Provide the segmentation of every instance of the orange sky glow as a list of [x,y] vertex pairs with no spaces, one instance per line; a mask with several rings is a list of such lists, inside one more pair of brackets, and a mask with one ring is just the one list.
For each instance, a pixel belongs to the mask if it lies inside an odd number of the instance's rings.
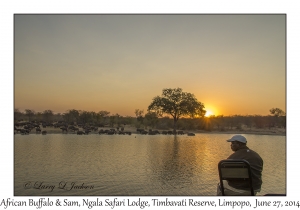
[[268,115],[271,108],[276,107],[286,111],[286,16],[281,14],[275,15],[268,15],[14,15],[14,107],[22,111],[29,109],[39,112],[50,109],[55,113],[63,113],[68,110],[73,109],[97,112],[103,110],[124,116],[134,116],[134,110],[138,109],[146,111],[153,98],[161,94],[163,88],[175,88],[180,87],[185,92],[193,93],[198,100],[204,104],[206,109],[210,115]]

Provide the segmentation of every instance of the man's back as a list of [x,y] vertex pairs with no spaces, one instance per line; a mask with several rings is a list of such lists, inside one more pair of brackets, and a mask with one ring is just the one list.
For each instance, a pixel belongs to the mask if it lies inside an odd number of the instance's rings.
[[[252,175],[252,179],[254,190],[259,190],[261,187],[262,183],[262,179],[263,161],[261,157],[254,151],[250,149],[246,146],[247,145],[241,147],[226,159],[242,159],[246,160],[250,163]],[[242,184],[238,182],[228,182],[228,184],[232,187],[239,189],[247,189],[247,187],[243,182]]]

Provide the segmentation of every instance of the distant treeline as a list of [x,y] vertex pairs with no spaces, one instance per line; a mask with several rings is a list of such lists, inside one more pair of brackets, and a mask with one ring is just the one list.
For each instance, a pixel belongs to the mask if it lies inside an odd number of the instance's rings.
[[[77,110],[73,109],[61,114],[61,113],[54,114],[52,110],[46,110],[42,112],[35,112],[34,110],[26,109],[25,112],[20,112],[17,108],[14,111],[14,122],[26,121],[45,122],[51,123],[59,121],[74,124],[74,123],[81,124],[86,124],[98,126],[116,127],[131,126],[135,126],[136,128],[153,129],[173,129],[173,119],[167,116],[159,117],[153,112],[149,112],[145,114],[140,110],[135,110],[136,117],[126,116],[122,116],[118,114],[110,114],[110,112],[106,111],[93,112]],[[240,115],[222,116],[224,115],[196,118],[180,118],[177,124],[177,129],[184,130],[203,130],[208,131],[217,130],[222,131],[238,129],[236,130],[242,130],[242,126],[246,126],[249,128],[268,128],[270,129],[275,127],[286,128],[286,117],[284,112],[274,112],[274,108],[270,110],[270,115],[265,116],[257,115],[248,115],[244,116]],[[277,111],[281,110],[276,107]]]

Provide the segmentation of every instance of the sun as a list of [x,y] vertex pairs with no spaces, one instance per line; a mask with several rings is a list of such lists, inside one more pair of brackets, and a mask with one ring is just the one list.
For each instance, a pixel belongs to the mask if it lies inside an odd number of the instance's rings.
[[206,110],[206,114],[203,116],[207,117],[211,117],[209,116],[213,115],[212,111],[208,110]]

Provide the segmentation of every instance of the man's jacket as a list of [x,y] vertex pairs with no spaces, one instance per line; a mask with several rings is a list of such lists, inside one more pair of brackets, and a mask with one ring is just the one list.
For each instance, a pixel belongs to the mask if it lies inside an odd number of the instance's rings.
[[[262,178],[263,162],[262,158],[254,151],[250,149],[246,146],[243,146],[238,150],[228,157],[227,159],[243,159],[249,162],[251,168],[252,178],[252,183],[254,190],[258,190],[261,189],[262,182]],[[249,189],[249,188],[246,183],[242,183],[230,181],[228,181],[228,184],[232,187],[239,189]]]

